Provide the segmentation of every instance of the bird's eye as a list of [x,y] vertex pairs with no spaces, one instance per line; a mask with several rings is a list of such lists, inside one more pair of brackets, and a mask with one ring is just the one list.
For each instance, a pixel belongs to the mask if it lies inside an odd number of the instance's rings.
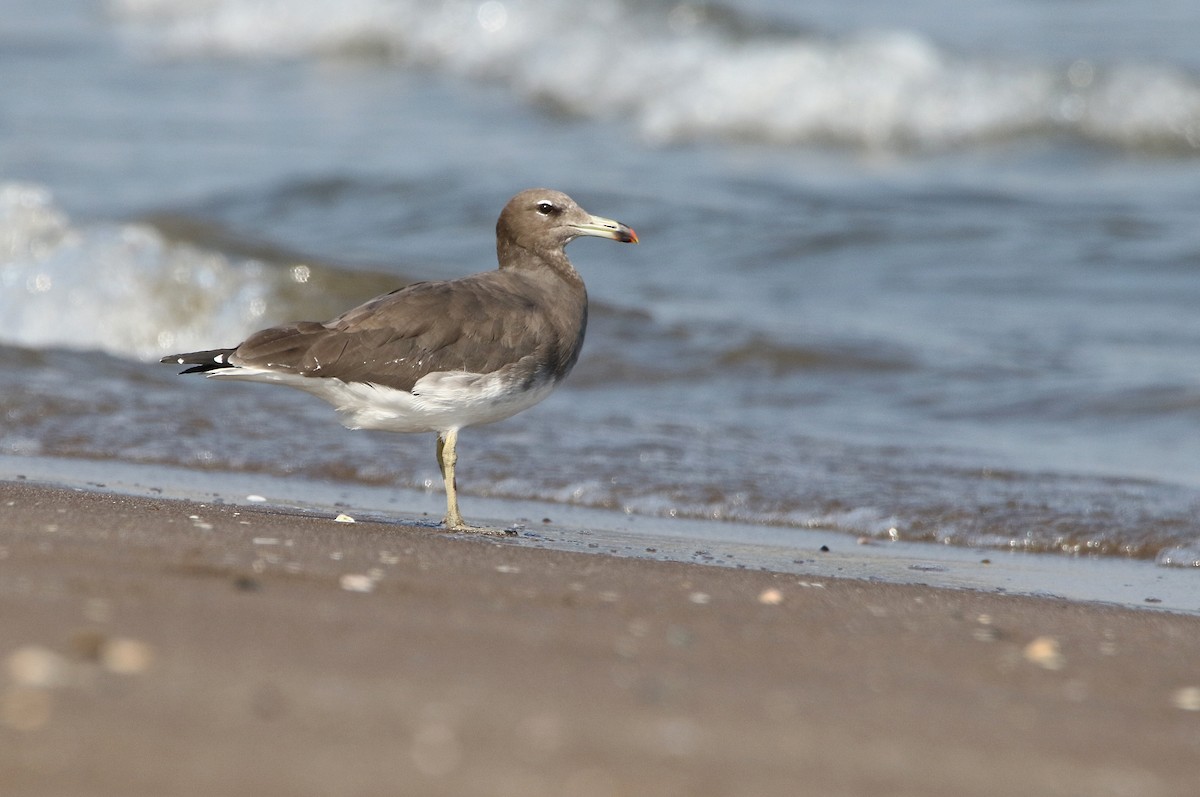
[[549,216],[554,215],[558,212],[558,208],[555,205],[548,201],[542,201],[537,204],[536,209],[538,213],[544,216]]

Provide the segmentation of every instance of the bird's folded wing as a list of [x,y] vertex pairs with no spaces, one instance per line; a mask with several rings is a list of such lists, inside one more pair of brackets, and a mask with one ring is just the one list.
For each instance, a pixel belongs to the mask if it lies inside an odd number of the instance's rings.
[[554,350],[562,336],[539,310],[537,298],[510,290],[504,279],[467,279],[450,282],[419,283],[376,298],[325,323],[301,322],[273,327],[254,334],[237,348],[234,362],[241,366],[257,366],[305,376],[337,378],[349,382],[369,382],[407,391],[423,376],[431,372],[459,371],[488,374],[535,352],[561,358]]

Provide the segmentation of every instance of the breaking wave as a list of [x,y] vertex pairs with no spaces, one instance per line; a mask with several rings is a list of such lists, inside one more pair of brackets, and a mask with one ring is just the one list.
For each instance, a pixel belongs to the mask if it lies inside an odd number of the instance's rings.
[[347,275],[331,267],[298,262],[284,263],[232,256],[184,241],[172,240],[152,225],[132,223],[73,224],[45,188],[31,183],[0,183],[0,343],[32,348],[61,348],[104,351],[128,359],[152,360],[166,352],[210,347],[221,341],[235,342],[267,321],[295,313],[320,318],[330,316],[355,296],[359,299],[384,286],[379,277]]
[[675,142],[700,139],[764,142],[787,146],[828,145],[874,151],[934,151],[982,146],[1019,138],[1061,136],[1137,151],[1200,155],[1200,77],[1166,65],[1098,62],[1033,63],[952,53],[913,31],[865,31],[837,37],[775,26],[717,6],[682,3],[641,5],[625,0],[600,0],[582,5],[571,0],[447,0],[438,4],[411,0],[294,0],[284,14],[275,0],[109,0],[110,12],[137,48],[163,58],[228,57],[252,60],[290,58],[374,59],[388,64],[425,68],[475,80],[506,85],[522,100],[579,116],[629,119],[650,142]]

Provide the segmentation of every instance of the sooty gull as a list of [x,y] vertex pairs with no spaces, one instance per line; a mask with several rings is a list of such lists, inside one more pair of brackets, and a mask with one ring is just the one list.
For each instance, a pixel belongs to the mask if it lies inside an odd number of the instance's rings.
[[587,298],[584,282],[563,251],[566,244],[582,235],[638,243],[636,233],[624,224],[588,214],[566,194],[547,189],[530,189],[515,195],[504,208],[496,225],[498,269],[448,281],[418,282],[373,299],[327,322],[297,322],[263,329],[235,347],[169,355],[161,362],[191,366],[180,373],[200,373],[209,377],[281,384],[304,390],[332,404],[347,428],[405,432],[437,432],[436,453],[447,496],[446,528],[469,530],[458,509],[455,476],[457,434],[461,428],[503,420],[545,399],[575,365],[583,342],[587,317]]

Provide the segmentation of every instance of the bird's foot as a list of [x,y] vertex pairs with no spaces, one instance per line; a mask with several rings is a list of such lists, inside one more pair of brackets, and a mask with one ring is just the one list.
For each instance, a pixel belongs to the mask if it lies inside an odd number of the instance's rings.
[[449,532],[470,534],[484,536],[492,536],[499,537],[516,536],[516,531],[486,527],[473,526],[464,524],[456,526],[445,525],[445,530]]
[[508,530],[488,527],[473,526],[463,521],[461,517],[454,519],[448,517],[443,520],[443,526],[446,531],[457,533],[463,533],[476,534],[486,536],[515,536],[516,532]]

